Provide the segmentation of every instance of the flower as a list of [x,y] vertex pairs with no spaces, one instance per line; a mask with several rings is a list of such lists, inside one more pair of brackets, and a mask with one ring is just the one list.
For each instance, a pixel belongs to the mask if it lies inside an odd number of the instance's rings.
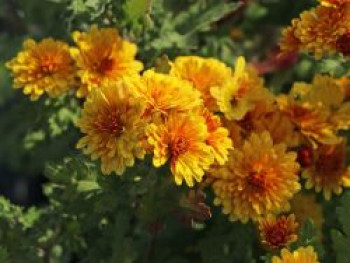
[[253,110],[258,102],[272,103],[272,97],[268,90],[263,87],[263,81],[252,68],[245,66],[245,60],[243,57],[239,57],[236,62],[234,76],[226,81],[222,88],[216,87],[211,88],[211,94],[217,101],[220,110],[228,120],[241,120],[249,111]]
[[262,244],[266,246],[271,249],[276,249],[280,248],[285,247],[296,241],[298,237],[297,234],[298,223],[295,220],[295,215],[291,214],[288,216],[283,216],[277,217],[273,215],[269,215],[259,221],[259,226],[260,236]]
[[211,58],[203,58],[196,56],[181,56],[176,58],[173,64],[172,63],[170,74],[178,77],[185,80],[190,81],[195,88],[200,91],[205,105],[210,111],[217,111],[216,101],[210,93],[210,89],[214,87],[221,89],[226,80],[230,78],[232,73],[230,68],[223,63],[215,59]]
[[145,122],[141,119],[144,108],[140,101],[133,97],[127,89],[123,82],[119,82],[112,85],[102,86],[97,89],[92,90],[84,104],[82,115],[77,124],[81,131],[85,136],[78,141],[77,148],[83,149],[83,153],[91,155],[91,159],[101,159],[101,169],[103,174],[109,174],[113,172],[119,175],[123,174],[126,167],[130,167],[134,165],[135,157],[143,159],[145,152],[141,145],[140,141],[144,135]]
[[322,5],[330,7],[343,7],[341,6],[349,3],[350,3],[350,0],[319,0],[319,1],[321,4]]
[[244,143],[241,149],[234,149],[231,153],[230,157],[227,163],[223,166],[211,171],[209,175],[214,181],[212,185],[215,194],[214,205],[223,205],[223,214],[230,214],[230,220],[240,220],[245,223],[250,219],[257,221],[261,216],[265,216],[271,213],[276,213],[289,210],[289,201],[300,188],[298,174],[299,166],[296,161],[296,154],[293,152],[286,152],[286,146],[283,144],[273,144],[272,138],[268,132],[264,132],[260,134],[253,133]]
[[299,225],[304,225],[307,221],[311,219],[315,227],[316,231],[316,236],[320,241],[322,237],[322,228],[324,221],[322,204],[318,203],[316,200],[316,196],[313,194],[297,193],[291,201],[291,212],[294,214]]
[[336,49],[337,51],[345,56],[350,57],[350,27],[349,30],[342,35],[339,36],[336,41]]
[[165,74],[157,73],[151,70],[147,70],[141,78],[128,78],[128,86],[131,91],[132,92],[146,103],[146,109],[145,114],[151,116],[163,115],[166,116],[172,111],[181,112],[187,112],[197,107],[202,105],[202,100],[200,96],[200,92],[195,89],[187,82],[176,77]]
[[304,103],[296,101],[289,97],[283,95],[276,98],[281,111],[288,116],[291,120],[298,128],[303,135],[312,142],[315,147],[318,142],[325,144],[335,144],[339,142],[339,138],[337,137],[335,128],[329,121],[330,114],[328,110],[319,107],[315,107],[309,103],[305,102]]
[[272,263],[319,263],[318,259],[318,255],[315,252],[313,247],[311,246],[307,246],[309,247],[300,247],[296,250],[293,252],[291,252],[287,249],[283,249],[281,252],[281,257],[274,256],[272,259]]
[[[324,55],[333,53],[337,51],[337,41],[347,33],[349,29],[350,19],[350,3],[345,4],[344,2],[339,8],[335,8],[332,6],[318,6],[310,10],[305,11],[301,14],[299,19],[294,19],[291,26],[285,30],[282,35],[282,39],[280,43],[281,49],[284,51],[294,51],[297,49],[300,51],[313,53],[316,58],[320,58]],[[332,1],[323,1],[327,3]]]
[[203,117],[198,115],[174,113],[169,115],[165,123],[158,124],[154,123],[150,124],[147,129],[148,142],[154,149],[153,163],[155,167],[159,167],[163,165],[170,159],[170,165],[171,171],[174,176],[176,185],[181,185],[184,179],[188,186],[192,187],[194,184],[194,180],[200,182],[204,174],[204,171],[209,169],[214,160],[212,154],[212,150],[210,146],[205,143],[209,136],[205,121]]
[[75,82],[75,73],[74,62],[69,53],[69,47],[66,43],[49,38],[36,43],[33,39],[26,40],[23,44],[24,50],[20,52],[17,56],[7,63],[6,66],[11,70],[14,77],[14,88],[23,88],[23,93],[30,96],[31,100],[36,100],[45,93],[52,97],[57,97],[72,87]]
[[300,82],[296,82],[293,86],[289,96],[282,95],[277,98],[277,101],[281,111],[285,113],[298,128],[302,134],[311,141],[316,148],[317,143],[326,144],[336,144],[340,142],[340,140],[337,136],[337,131],[349,129],[350,125],[350,119],[349,115],[350,111],[350,103],[344,101],[346,94],[344,90],[337,82],[337,80],[325,75],[316,75],[311,84]]
[[217,116],[212,113],[206,108],[200,108],[199,111],[199,115],[203,116],[206,122],[207,129],[208,133],[208,137],[206,141],[207,145],[211,146],[212,153],[215,159],[219,165],[222,165],[228,160],[229,150],[233,148],[231,139],[229,137],[229,131],[223,127],[219,116]]
[[336,145],[320,145],[314,154],[315,158],[314,164],[303,173],[303,177],[306,178],[305,188],[309,189],[314,188],[317,193],[323,191],[323,194],[326,200],[330,200],[332,193],[334,193],[338,195],[342,193],[344,187],[350,187],[350,169],[346,165],[346,144],[344,140],[342,142]]
[[71,54],[75,60],[79,69],[78,74],[80,77],[82,85],[77,92],[77,96],[82,97],[86,97],[93,87],[108,85],[111,85],[125,76],[133,76],[138,74],[143,68],[143,64],[139,61],[135,60],[135,56],[137,51],[137,45],[125,40],[121,37],[116,29],[112,28],[104,28],[100,29],[96,26],[92,26],[88,33],[76,31],[72,33],[73,38],[78,47],[71,48]]

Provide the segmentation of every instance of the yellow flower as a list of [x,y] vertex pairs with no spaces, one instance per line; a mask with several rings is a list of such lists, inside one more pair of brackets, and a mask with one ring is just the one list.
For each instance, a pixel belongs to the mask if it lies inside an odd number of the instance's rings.
[[292,26],[286,29],[283,34],[280,46],[283,51],[293,51],[299,48],[299,51],[313,53],[316,58],[320,58],[324,55],[331,54],[337,51],[337,43],[338,39],[346,35],[349,29],[350,19],[350,4],[348,3],[336,8],[325,6],[319,6],[310,10],[301,13],[300,18],[292,20]]
[[311,245],[307,247],[300,247],[296,250],[293,252],[291,252],[287,249],[283,249],[281,252],[281,257],[274,256],[272,259],[272,263],[319,263],[318,258],[318,256]]
[[312,84],[298,82],[294,84],[289,97],[285,96],[280,96],[277,100],[281,110],[297,125],[303,135],[307,137],[316,146],[314,141],[324,144],[337,144],[340,140],[337,136],[337,131],[349,129],[350,125],[350,103],[344,101],[346,95],[342,87],[338,85],[337,80],[328,76],[320,75],[316,75],[313,80]]
[[196,90],[186,81],[181,80],[176,77],[154,72],[155,71],[149,70],[143,74],[142,78],[128,78],[128,87],[134,94],[146,103],[146,115],[162,115],[167,116],[171,111],[182,112],[187,112],[202,104],[199,91]]
[[303,173],[303,177],[306,178],[306,182],[305,187],[308,189],[315,188],[315,192],[319,192],[323,191],[323,194],[326,200],[330,200],[333,192],[338,195],[342,193],[344,187],[350,187],[350,169],[346,165],[346,144],[344,140],[340,144],[334,145],[323,145],[319,146],[314,154],[315,158],[314,164]]
[[101,159],[101,169],[104,175],[114,172],[119,175],[123,174],[126,167],[134,166],[135,156],[142,159],[145,153],[140,141],[144,135],[144,123],[140,118],[143,113],[144,108],[140,102],[130,95],[123,82],[119,82],[108,86],[102,86],[98,89],[93,89],[85,102],[81,117],[78,122],[78,126],[85,135],[77,144],[77,148],[81,148],[85,154],[91,155],[91,159]]
[[298,223],[295,220],[295,214],[291,214],[288,216],[283,216],[277,217],[273,215],[269,215],[259,221],[259,226],[260,236],[262,244],[266,246],[271,249],[276,249],[289,246],[292,243],[296,241],[298,237],[297,234]]
[[80,77],[82,85],[77,92],[77,96],[84,97],[88,95],[92,88],[107,85],[111,85],[125,76],[130,76],[137,75],[143,68],[143,64],[139,61],[135,60],[135,56],[137,51],[137,45],[125,40],[121,37],[116,29],[112,28],[104,28],[100,29],[96,26],[92,26],[89,32],[73,32],[73,38],[78,47],[76,48],[71,48],[71,54],[75,60],[79,69],[78,74]]
[[316,201],[316,198],[314,194],[299,193],[295,195],[291,201],[291,212],[294,214],[299,225],[303,225],[306,221],[311,219],[314,225],[317,232],[316,236],[317,236],[320,241],[322,237],[322,228],[324,221],[322,205]]
[[231,69],[221,62],[215,59],[211,58],[203,58],[195,56],[185,56],[181,57],[177,57],[172,65],[171,69],[170,74],[191,82],[195,88],[201,92],[202,97],[204,101],[204,105],[211,111],[217,111],[216,101],[210,93],[210,89],[213,87],[222,88],[225,81],[231,77]]
[[335,127],[329,122],[330,112],[326,109],[320,107],[316,107],[306,102],[300,102],[296,101],[289,97],[281,95],[277,100],[281,111],[289,117],[292,121],[298,128],[303,135],[315,146],[317,142],[325,144],[335,144],[339,142],[339,138],[337,137]]
[[185,179],[186,184],[191,187],[194,185],[194,181],[201,182],[205,170],[209,169],[214,160],[212,154],[212,148],[205,143],[208,137],[207,127],[204,118],[201,116],[196,115],[175,113],[168,116],[168,118],[164,124],[157,124],[153,123],[149,125],[147,129],[148,143],[154,147],[153,163],[156,168],[166,163],[169,158],[170,162],[171,171],[175,179],[175,183],[180,186]]
[[23,45],[24,49],[14,58],[5,65],[11,70],[14,77],[14,88],[22,88],[25,95],[29,95],[32,100],[35,100],[45,93],[52,97],[57,97],[69,89],[74,85],[74,79],[75,73],[74,62],[69,53],[69,46],[63,42],[49,38],[43,40],[38,43],[31,39],[26,40]]
[[249,111],[253,110],[258,102],[272,103],[272,96],[263,86],[263,81],[252,68],[246,67],[244,58],[240,56],[237,60],[234,74],[232,78],[228,79],[222,87],[215,87],[211,88],[211,94],[217,101],[219,109],[225,116],[229,120],[241,120]]
[[200,108],[199,111],[199,115],[203,116],[206,122],[207,127],[208,135],[206,142],[211,147],[212,153],[215,159],[219,165],[223,165],[228,159],[229,154],[229,150],[233,148],[231,139],[229,137],[229,131],[223,127],[219,116],[217,116],[212,113],[206,108]]
[[240,220],[246,223],[249,219],[256,220],[271,213],[276,213],[289,210],[289,201],[300,188],[298,174],[299,166],[296,161],[296,154],[293,152],[286,152],[286,146],[283,144],[274,145],[268,131],[260,134],[253,133],[244,143],[242,149],[237,149],[233,150],[228,162],[223,166],[211,171],[210,175],[214,180],[212,186],[216,197],[214,201],[214,205],[223,205],[223,214],[229,214],[231,220]]

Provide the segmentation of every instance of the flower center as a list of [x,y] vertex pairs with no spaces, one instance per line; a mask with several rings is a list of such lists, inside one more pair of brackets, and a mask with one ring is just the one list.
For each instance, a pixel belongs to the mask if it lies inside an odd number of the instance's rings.
[[61,63],[60,59],[57,57],[51,56],[47,56],[43,58],[42,59],[40,62],[40,67],[42,72],[46,74],[52,74],[56,72],[57,72]]
[[183,137],[176,137],[173,141],[171,145],[171,153],[172,157],[176,158],[180,155],[186,152],[188,149],[190,145],[190,143],[188,139]]
[[337,51],[341,53],[345,56],[350,56],[350,31],[348,31],[348,32],[339,37],[336,42],[336,47]]
[[98,66],[98,71],[103,74],[108,73],[113,70],[114,66],[114,64],[115,64],[113,59],[106,57],[101,60],[99,65]]
[[276,247],[282,246],[286,243],[285,240],[287,233],[286,234],[286,229],[284,225],[278,223],[278,224],[269,229],[266,234],[266,240],[271,244],[274,246],[278,246]]
[[337,175],[345,170],[346,166],[346,162],[342,153],[342,151],[340,151],[334,146],[327,146],[328,149],[325,149],[319,156],[316,163],[316,169],[323,174],[324,174],[328,175],[326,176]]
[[249,185],[250,185],[254,188],[261,190],[265,190],[266,188],[266,176],[264,172],[251,172],[247,179]]
[[120,118],[117,114],[118,113],[109,113],[111,114],[101,115],[99,119],[96,123],[97,128],[99,131],[118,136],[119,135],[123,132],[124,128],[124,126]]

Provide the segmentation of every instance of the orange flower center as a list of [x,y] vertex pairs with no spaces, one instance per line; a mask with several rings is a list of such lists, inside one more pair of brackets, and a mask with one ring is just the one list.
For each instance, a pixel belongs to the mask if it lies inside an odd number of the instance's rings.
[[339,37],[336,42],[336,47],[337,51],[341,53],[345,56],[350,56],[350,31],[348,31],[348,32]]
[[282,222],[278,222],[266,231],[266,241],[272,245],[272,246],[279,247],[284,246],[286,243],[286,238],[288,234],[287,231],[286,225]]
[[41,71],[45,74],[52,74],[58,71],[59,68],[62,63],[60,58],[58,56],[46,55],[48,56],[44,56],[40,61],[40,65]]
[[113,70],[115,63],[116,62],[112,59],[108,57],[102,59],[97,67],[98,72],[100,72],[102,74],[107,74]]
[[253,172],[248,176],[247,180],[249,185],[250,185],[254,188],[260,190],[265,190],[266,188],[266,184],[267,184],[266,180],[266,176],[264,172]]
[[328,175],[326,176],[337,175],[343,172],[344,171],[346,167],[346,163],[343,152],[338,150],[335,146],[327,146],[328,149],[326,149],[320,154],[316,163],[316,169],[323,174]]
[[180,155],[186,152],[188,149],[190,145],[190,143],[188,139],[183,137],[176,137],[171,144],[171,153],[172,157],[176,158]]
[[115,111],[114,113],[107,114],[103,114],[99,116],[99,118],[96,123],[96,127],[100,132],[104,132],[110,134],[118,136],[119,135],[123,132],[124,128],[124,126],[120,118]]

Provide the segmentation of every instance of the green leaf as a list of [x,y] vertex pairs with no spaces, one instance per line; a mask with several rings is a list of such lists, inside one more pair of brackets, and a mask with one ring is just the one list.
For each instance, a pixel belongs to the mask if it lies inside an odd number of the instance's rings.
[[336,209],[336,213],[340,222],[342,225],[342,231],[333,229],[331,232],[333,243],[333,248],[335,252],[336,256],[337,262],[349,262],[350,256],[350,249],[349,251],[350,244],[350,219],[349,221],[350,215],[350,194],[349,193],[342,195],[341,202],[341,206]]
[[151,0],[127,0],[125,4],[123,5],[123,9],[125,13],[127,18],[132,21],[135,20],[136,20],[145,15],[146,15],[151,4]]

